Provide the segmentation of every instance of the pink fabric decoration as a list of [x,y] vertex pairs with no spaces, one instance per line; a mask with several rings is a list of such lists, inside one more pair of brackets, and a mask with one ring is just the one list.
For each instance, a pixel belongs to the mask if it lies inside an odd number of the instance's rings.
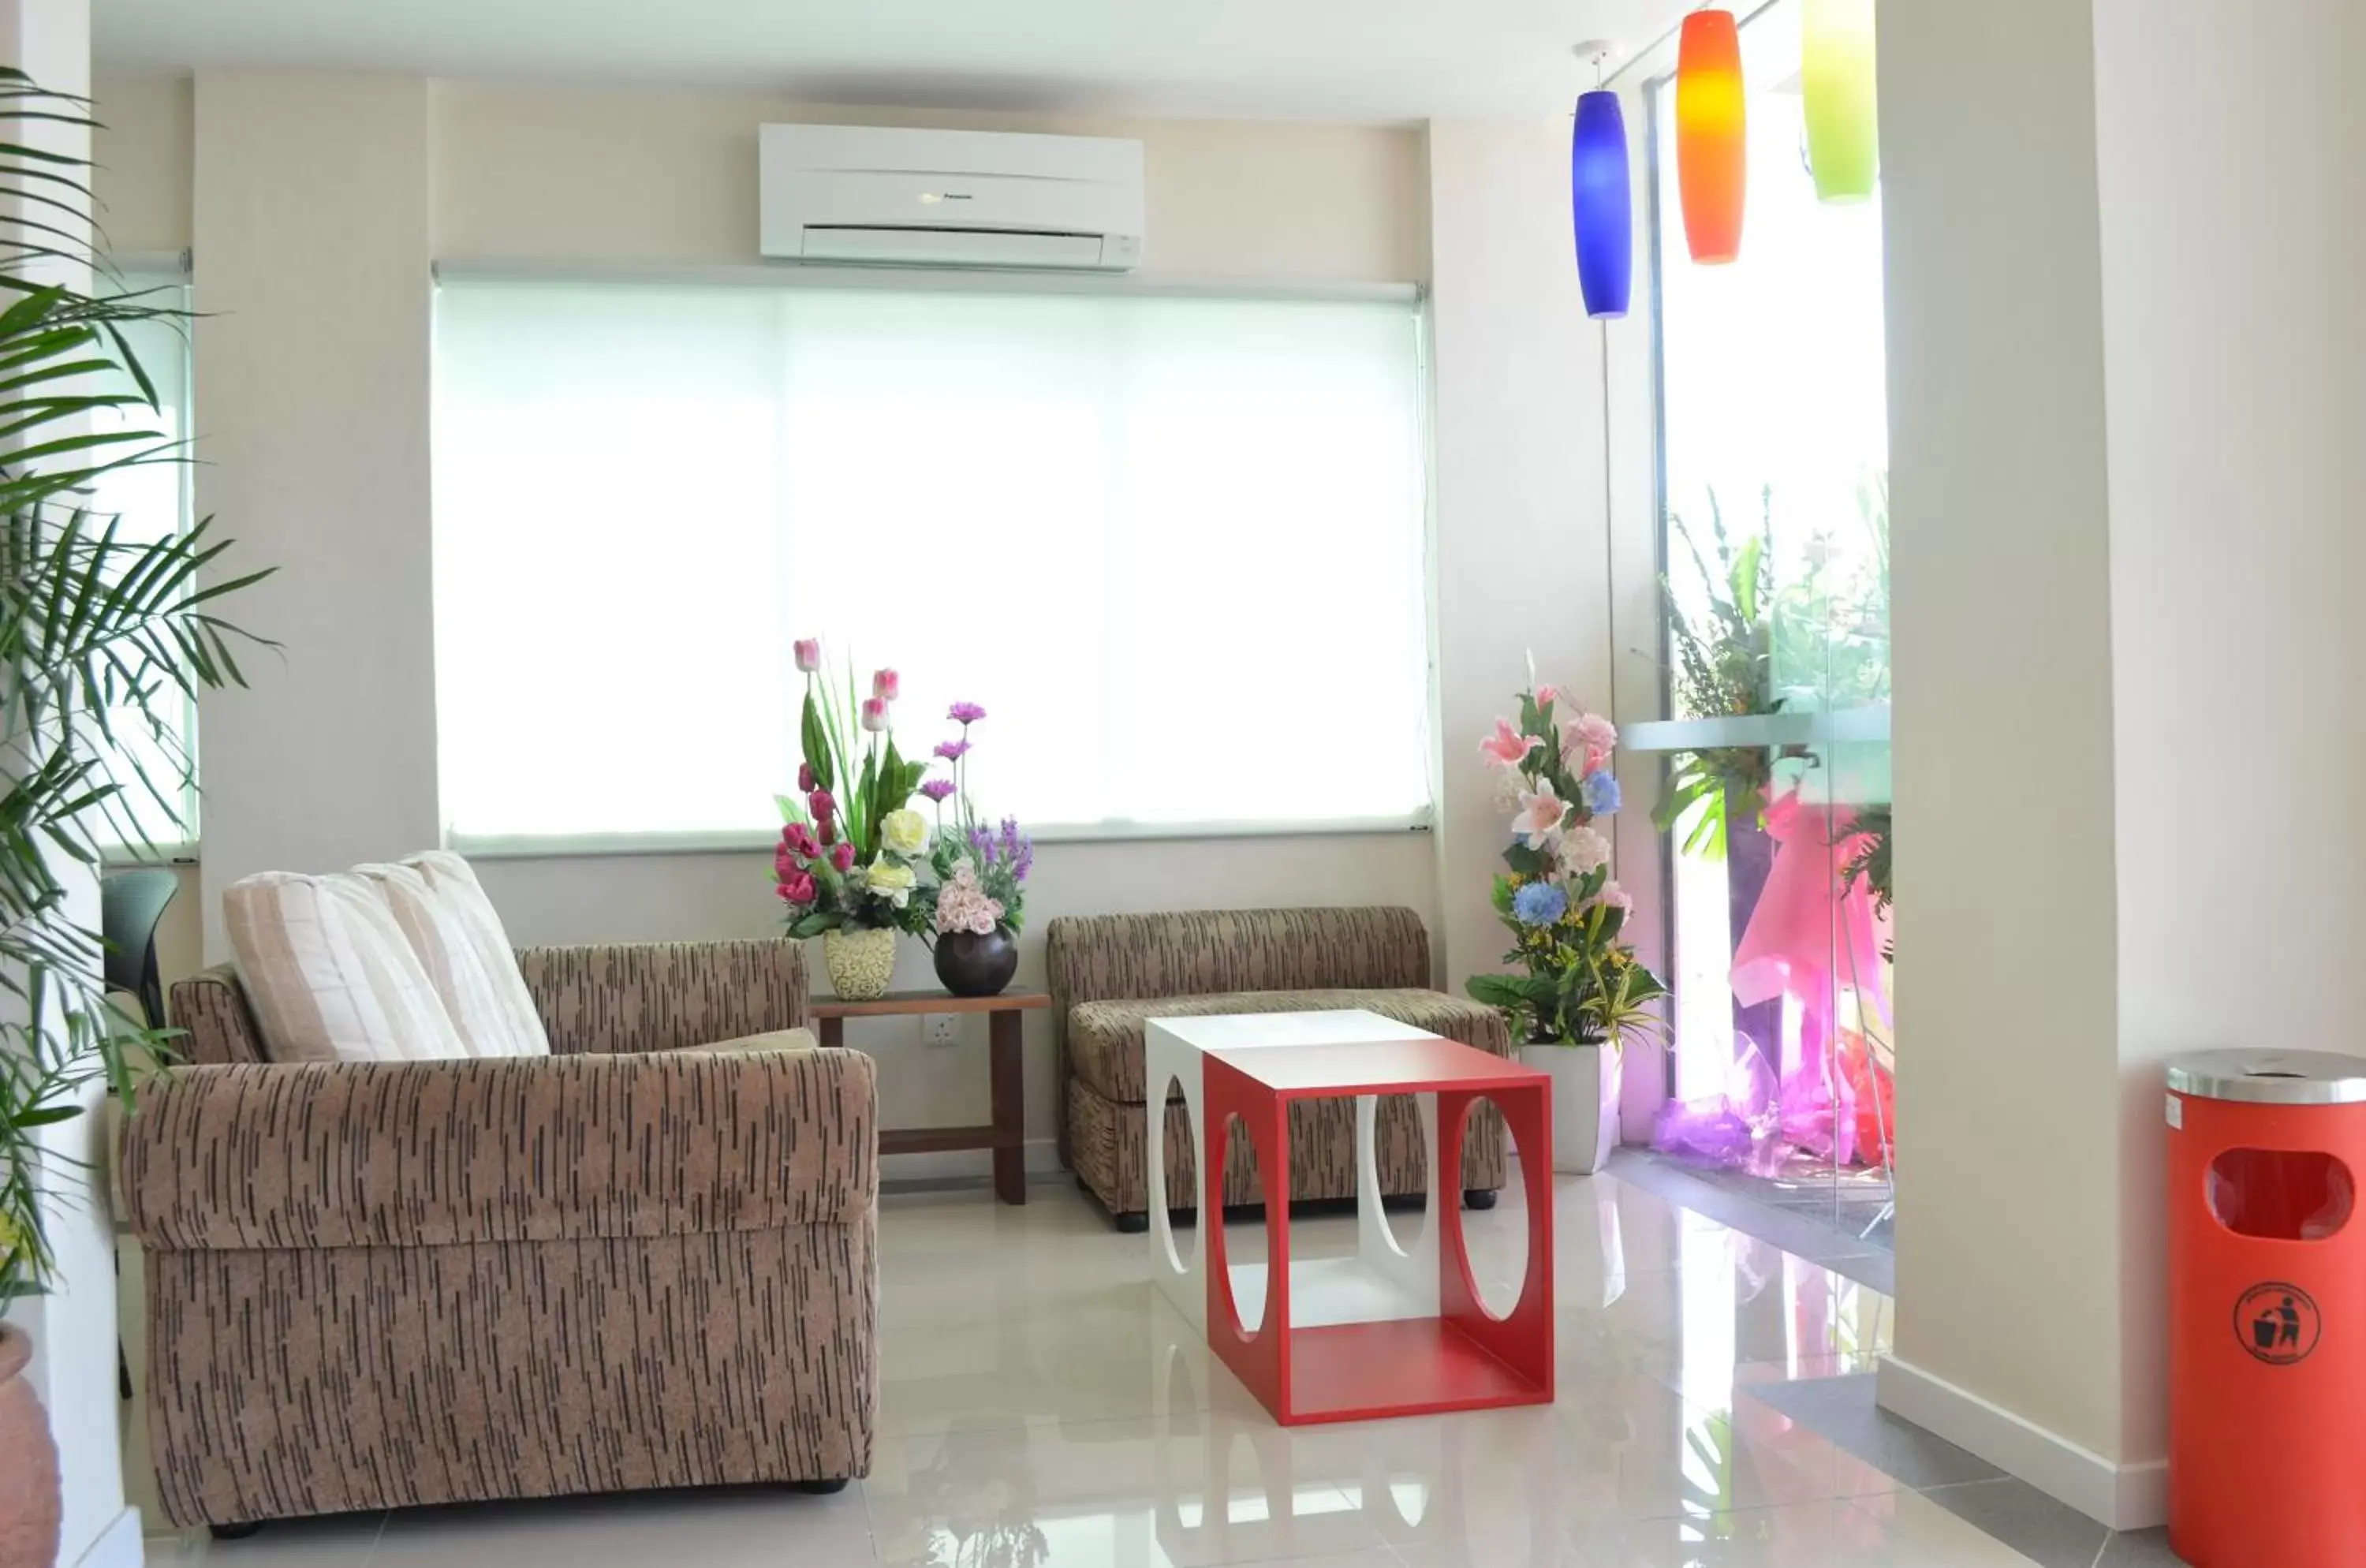
[[1825,813],[1805,806],[1795,789],[1769,806],[1766,827],[1777,846],[1763,890],[1735,953],[1731,981],[1735,999],[1746,1007],[1786,995],[1799,998],[1812,1023],[1802,1031],[1801,1054],[1820,1056],[1831,1037],[1830,1003],[1833,984],[1854,987],[1887,1023],[1890,1009],[1869,893],[1862,884],[1843,893],[1840,870],[1850,856],[1856,834],[1845,829],[1838,843],[1828,843]]
[[1800,1021],[1797,1040],[1756,1042],[1738,1032],[1725,1092],[1662,1108],[1654,1144],[1664,1151],[1765,1176],[1774,1174],[1794,1152],[1846,1164],[1886,1160],[1889,1153],[1889,1078],[1860,1034],[1836,1035],[1832,1010],[1835,985],[1854,988],[1864,1005],[1888,1023],[1890,1010],[1870,895],[1862,886],[1843,892],[1840,872],[1857,836],[1844,825],[1838,844],[1827,843],[1827,814],[1803,802],[1795,789],[1769,806],[1766,829],[1777,845],[1765,885],[1736,951],[1730,981],[1735,1000],[1745,1008],[1787,997]]

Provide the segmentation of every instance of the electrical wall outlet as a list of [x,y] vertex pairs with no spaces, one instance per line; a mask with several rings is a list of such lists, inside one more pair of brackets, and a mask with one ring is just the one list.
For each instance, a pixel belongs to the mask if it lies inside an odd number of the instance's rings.
[[920,1021],[921,1036],[924,1043],[935,1045],[950,1045],[957,1043],[959,1020],[954,1014],[932,1014],[923,1016]]

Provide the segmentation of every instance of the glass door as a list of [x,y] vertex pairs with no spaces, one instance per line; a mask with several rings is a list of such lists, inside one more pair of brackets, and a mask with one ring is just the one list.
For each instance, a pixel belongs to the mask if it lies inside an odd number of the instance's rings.
[[[1748,130],[1747,215],[1738,260],[1697,265],[1688,256],[1676,181],[1673,75],[1643,84],[1654,251],[1657,526],[1627,533],[1621,576],[1654,575],[1662,720],[1625,726],[1629,749],[1662,754],[1668,956],[1676,989],[1664,1100],[1653,1117],[1653,1148],[1720,1183],[1879,1247],[1888,1246],[1896,1145],[1889,1097],[1896,1046],[1889,1000],[1889,661],[1882,245],[1879,201],[1829,206],[1818,200],[1804,152],[1799,0],[1774,0],[1742,25]],[[1647,536],[1655,561],[1632,559]]]

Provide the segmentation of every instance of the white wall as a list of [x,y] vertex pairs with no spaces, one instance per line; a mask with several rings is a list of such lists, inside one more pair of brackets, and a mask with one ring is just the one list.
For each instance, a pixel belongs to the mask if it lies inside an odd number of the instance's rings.
[[2355,890],[2366,834],[2343,795],[2366,758],[2349,695],[2366,645],[2355,602],[2366,551],[2354,523],[2365,502],[2366,309],[2353,283],[2366,114],[2346,66],[2366,41],[2366,14],[2330,0],[2260,8],[2234,0],[2000,0],[1982,7],[1884,6],[1880,32],[1889,288],[1898,807],[1909,835],[1899,871],[1912,919],[1899,955],[1901,1191],[1898,1365],[1884,1368],[1883,1400],[2119,1525],[2156,1522],[2165,1500],[2166,1411],[2161,1059],[2227,1043],[2360,1051],[2350,974],[2366,929]]
[[2359,892],[2366,825],[2345,798],[2366,767],[2366,728],[2355,716],[2358,672],[2366,669],[2366,304],[2356,281],[2366,221],[2366,104],[2357,93],[2355,62],[2366,50],[2366,11],[2347,0],[2094,0],[2111,502],[2111,626],[2114,691],[2122,1127],[2123,1450],[2158,1456],[2165,1450],[2161,1058],[2211,1045],[2268,1045],[2364,1053],[2353,976],[2366,931]]
[[96,178],[97,217],[110,252],[118,254],[176,253],[190,246],[192,234],[194,81],[188,77],[100,78],[95,93],[93,158],[99,166]]
[[[1603,705],[1610,701],[1602,479],[1600,331],[1584,319],[1568,252],[1565,123],[1556,119],[1396,128],[893,113],[737,96],[502,86],[275,71],[101,83],[101,115],[121,126],[103,194],[149,250],[195,242],[199,309],[230,312],[198,336],[200,504],[284,578],[238,613],[289,645],[264,690],[207,705],[204,872],[167,923],[166,954],[190,953],[186,929],[235,876],[266,866],[334,866],[432,841],[436,829],[421,358],[429,311],[427,257],[726,264],[754,260],[754,126],[769,118],[888,121],[1139,136],[1147,145],[1149,275],[1250,280],[1433,283],[1436,351],[1436,649],[1442,704],[1443,828],[1436,835],[1046,846],[1040,857],[1021,981],[1041,977],[1041,921],[1066,910],[1364,902],[1409,904],[1429,919],[1448,982],[1493,964],[1503,942],[1485,897],[1505,828],[1472,748],[1537,657],[1542,669]],[[528,860],[488,864],[484,875],[521,942],[762,934],[776,926],[759,855]],[[882,1053],[890,1122],[969,1121],[982,1074],[974,1054],[924,1066],[907,1031],[881,1024],[850,1037]],[[1048,1136],[1052,1090],[1046,1034],[1031,1020],[1031,1129]],[[194,216],[184,237],[170,170],[194,169]],[[926,955],[914,946],[900,979],[920,981]],[[1440,925],[1441,878],[1455,911]]]
[[1891,464],[1895,780],[1907,848],[1898,859],[1899,903],[1911,913],[1898,957],[1899,1179],[1898,1357],[2109,1459],[2119,1456],[2117,1062],[2102,332],[2093,147],[2093,78],[2085,8],[2052,0],[2000,0],[1986,6],[1885,5],[1879,21]]
[[392,857],[435,841],[438,834],[429,536],[428,405],[430,323],[429,85],[417,78],[264,72],[207,72],[197,78],[194,125],[194,381],[204,389],[195,502],[241,546],[224,563],[234,572],[269,564],[279,574],[238,597],[231,618],[287,646],[242,660],[254,689],[205,694],[198,714],[207,784],[201,825],[208,951],[219,953],[219,889],[256,870],[335,866]]
[[[266,658],[268,689],[210,702],[202,716],[207,780],[202,873],[173,912],[163,943],[195,964],[185,929],[235,876],[267,866],[336,866],[433,842],[437,830],[432,705],[423,372],[429,256],[591,262],[753,262],[755,126],[767,119],[888,121],[1140,136],[1146,143],[1149,206],[1145,272],[1155,276],[1320,282],[1421,281],[1426,274],[1426,201],[1420,131],[1396,128],[893,114],[737,96],[524,88],[276,71],[200,73],[194,91],[162,77],[102,82],[101,115],[123,126],[103,193],[149,250],[195,242],[198,309],[230,312],[198,334],[199,504],[284,579],[240,605],[239,616],[288,644],[285,661]],[[1436,870],[1427,835],[1044,845],[1038,858],[1020,981],[1042,981],[1041,923],[1058,913],[1142,908],[1378,902],[1411,905],[1436,927]],[[778,924],[761,855],[574,857],[487,863],[481,871],[516,940],[526,942],[769,934]],[[976,1121],[985,1086],[982,1051],[926,1056],[912,1026],[857,1023],[849,1041],[880,1055],[890,1124]],[[1049,1138],[1053,1089],[1045,1021],[1029,1021],[1030,1134]],[[167,170],[194,169],[194,220],[183,240]],[[898,983],[926,983],[926,952],[909,943]]]
[[[141,1558],[139,1515],[127,1507],[121,1462],[120,1407],[116,1397],[116,1286],[112,1224],[102,1185],[107,1164],[107,1102],[103,1085],[93,1084],[77,1096],[82,1115],[36,1134],[44,1159],[42,1218],[55,1269],[50,1293],[8,1303],[6,1318],[29,1335],[35,1350],[27,1379],[46,1409],[60,1461],[62,1516],[58,1563],[90,1568],[136,1568]],[[53,93],[81,96],[90,88],[89,16],[84,0],[0,0],[0,57]],[[28,143],[73,157],[91,154],[88,130],[52,123],[27,123],[18,127]],[[70,916],[87,928],[97,925],[96,880],[63,866]],[[56,264],[49,268],[58,281],[88,287],[87,269]]]
[[1417,282],[1425,224],[1416,130],[1371,127],[969,114],[813,105],[752,96],[496,86],[442,82],[436,85],[436,254],[447,257],[736,264],[756,261],[756,126],[768,121],[932,126],[1131,137],[1145,142],[1146,231],[1143,273],[1152,276],[1260,280]]
[[[1029,900],[1017,987],[1044,986],[1042,923],[1055,916],[1196,908],[1413,903],[1425,914],[1431,870],[1426,835],[1409,833],[1381,837],[1245,839],[1189,843],[1064,843],[1041,846]],[[515,939],[548,942],[722,938],[766,934],[778,925],[767,865],[746,854],[505,860],[479,864],[482,880]],[[848,1042],[879,1059],[883,1125],[903,1127],[986,1120],[986,1021],[964,1017],[958,1046],[924,1046],[917,1020],[851,1021]],[[1029,1014],[1023,1036],[1029,1137],[1042,1145],[1053,1138],[1055,1085],[1047,1020]],[[900,943],[896,986],[934,986],[928,952],[915,942]],[[819,942],[806,948],[817,991],[827,991]],[[1052,1158],[1047,1145],[1034,1152],[1038,1162]]]
[[1442,776],[1437,851],[1450,989],[1473,972],[1496,968],[1507,942],[1489,897],[1509,822],[1476,747],[1526,682],[1532,651],[1539,679],[1560,683],[1593,708],[1612,706],[1601,328],[1585,316],[1572,254],[1567,199],[1568,121],[1566,119],[1433,121],[1428,145],[1436,400],[1435,604]]

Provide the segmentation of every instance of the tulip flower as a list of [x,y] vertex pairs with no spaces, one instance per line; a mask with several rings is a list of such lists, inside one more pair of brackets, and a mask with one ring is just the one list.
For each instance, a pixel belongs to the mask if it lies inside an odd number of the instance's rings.
[[801,762],[797,773],[797,787],[800,793],[809,793],[817,786],[817,779],[810,762]]
[[895,669],[881,669],[874,672],[873,686],[873,696],[882,702],[892,703],[899,698],[900,692],[900,676]]
[[828,856],[831,866],[842,874],[851,869],[855,859],[855,851],[851,843],[841,841],[832,847]]
[[817,899],[818,888],[815,879],[809,873],[801,870],[783,879],[780,885],[782,899],[796,905],[809,905]]
[[784,829],[783,847],[795,856],[805,859],[817,858],[822,852],[821,847],[810,829],[801,823],[792,823]]
[[817,828],[826,825],[835,814],[836,801],[830,792],[825,789],[817,788],[808,793],[806,804]]
[[820,642],[818,638],[804,638],[794,641],[794,656],[796,668],[802,672],[810,674],[818,672],[821,667]]
[[862,701],[860,711],[861,728],[873,733],[884,732],[889,727],[887,702],[880,697],[874,696]]

